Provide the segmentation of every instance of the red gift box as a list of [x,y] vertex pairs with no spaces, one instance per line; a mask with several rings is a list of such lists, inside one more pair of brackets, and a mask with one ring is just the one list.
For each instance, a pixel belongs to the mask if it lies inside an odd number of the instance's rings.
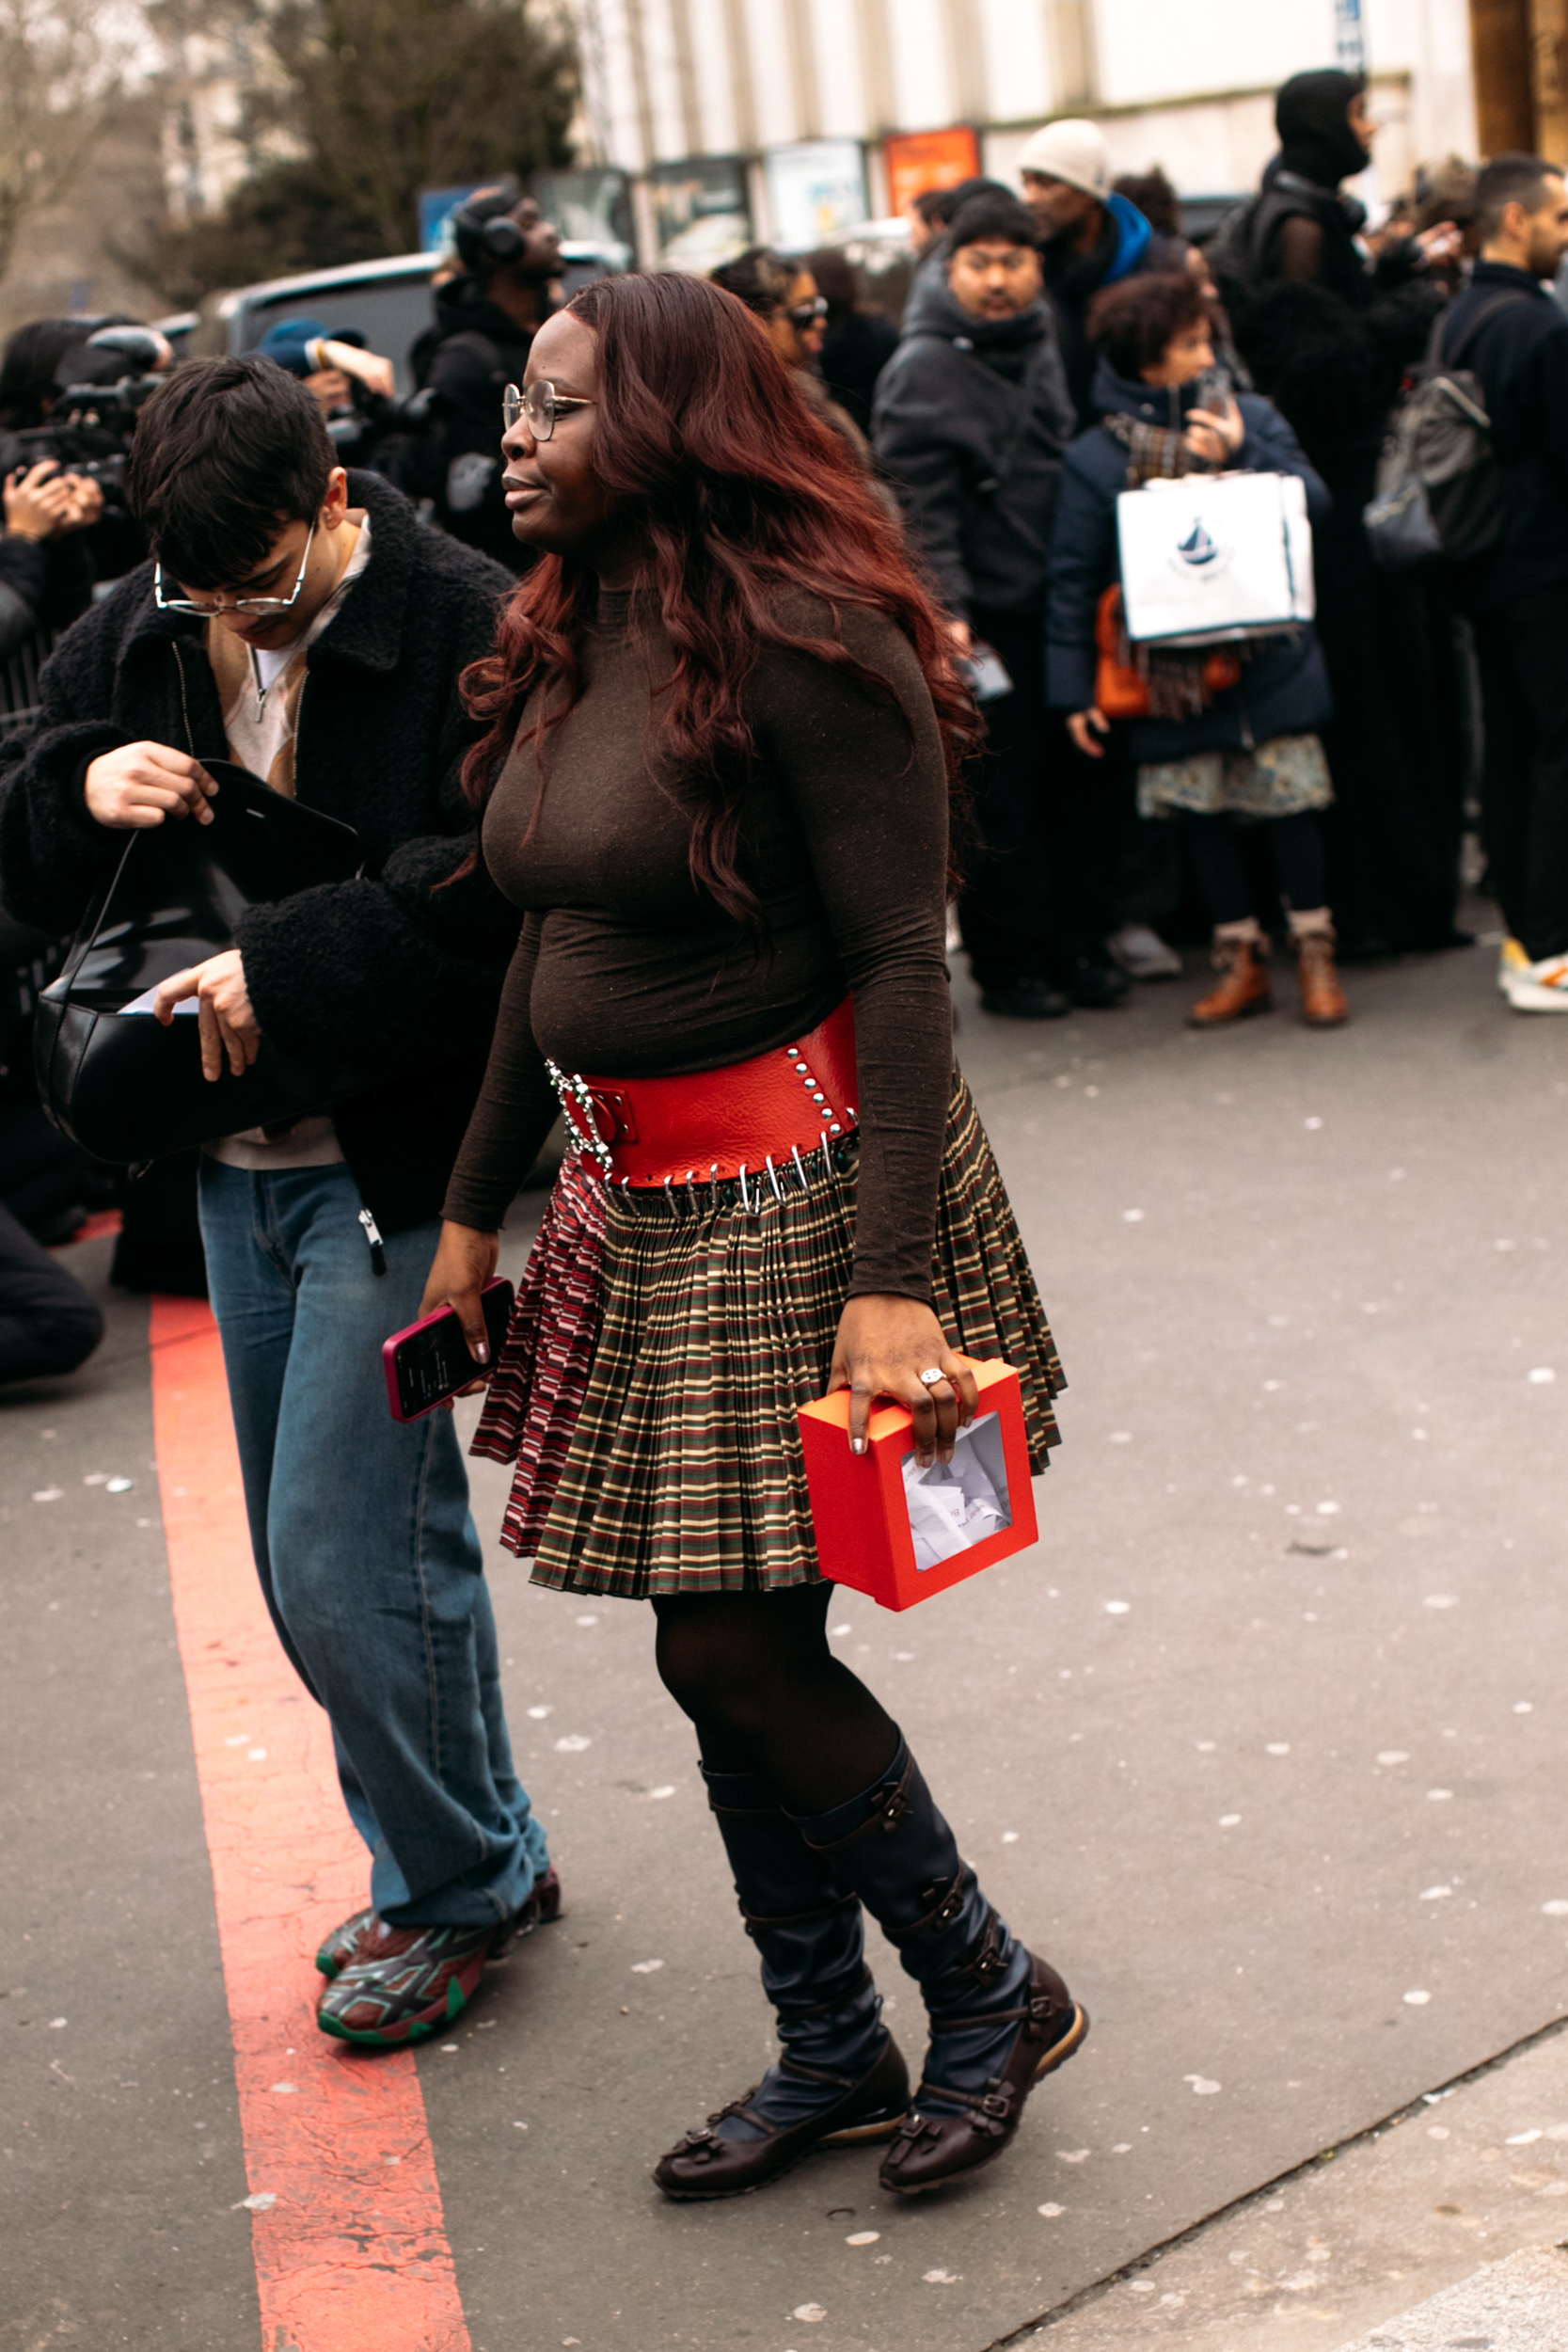
[[959,1431],[954,1466],[906,1474],[905,1464],[914,1454],[911,1415],[893,1403],[873,1407],[865,1454],[851,1454],[847,1435],[851,1393],[845,1389],[806,1406],[799,1413],[819,1561],[824,1577],[864,1593],[890,1611],[906,1609],[1037,1541],[1037,1528],[1019,1375],[1004,1362],[964,1359],[974,1376],[980,1398],[976,1419]]

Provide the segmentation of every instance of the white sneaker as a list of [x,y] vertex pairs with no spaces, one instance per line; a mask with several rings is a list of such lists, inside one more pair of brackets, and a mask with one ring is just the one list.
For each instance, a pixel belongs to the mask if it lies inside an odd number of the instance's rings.
[[1525,961],[1508,967],[1501,982],[1513,1009],[1522,1011],[1568,1012],[1568,955],[1558,955],[1533,962]]
[[1143,981],[1180,977],[1183,968],[1180,956],[1164,943],[1149,926],[1135,923],[1124,925],[1107,940],[1106,945],[1113,959],[1131,978]]
[[1506,995],[1510,993],[1512,981],[1521,973],[1529,971],[1529,961],[1521,943],[1511,935],[1504,935],[1500,948],[1497,977],[1497,989]]

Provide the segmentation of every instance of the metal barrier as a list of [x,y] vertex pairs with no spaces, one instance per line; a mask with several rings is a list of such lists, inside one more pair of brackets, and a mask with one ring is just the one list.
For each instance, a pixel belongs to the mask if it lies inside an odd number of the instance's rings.
[[40,631],[25,643],[10,660],[0,666],[0,746],[29,730],[38,719],[40,704],[40,672],[63,632]]

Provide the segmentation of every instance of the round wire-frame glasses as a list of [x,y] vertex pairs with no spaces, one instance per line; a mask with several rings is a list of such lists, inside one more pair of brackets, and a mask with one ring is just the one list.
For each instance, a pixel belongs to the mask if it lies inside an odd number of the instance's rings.
[[241,596],[228,603],[203,602],[188,597],[165,596],[161,563],[156,565],[154,580],[156,609],[203,618],[229,613],[277,616],[293,608],[302,595],[308,564],[317,524],[312,519],[293,587],[288,596]]
[[512,431],[520,420],[527,421],[532,438],[537,442],[546,441],[552,437],[557,418],[566,411],[582,408],[594,405],[591,400],[559,393],[553,384],[546,379],[536,379],[520,390],[515,383],[507,385],[502,399],[502,412],[505,431]]

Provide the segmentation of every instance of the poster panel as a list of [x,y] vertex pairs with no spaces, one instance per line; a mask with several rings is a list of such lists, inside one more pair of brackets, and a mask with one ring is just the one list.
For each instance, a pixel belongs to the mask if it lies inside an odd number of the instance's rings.
[[888,181],[890,215],[906,215],[914,199],[927,190],[953,186],[980,173],[981,167],[977,134],[966,126],[932,132],[891,136],[884,141],[883,153]]
[[703,156],[652,166],[645,176],[654,230],[654,267],[704,274],[753,242],[745,162],[742,158]]
[[842,231],[863,222],[868,215],[863,154],[860,141],[852,139],[824,139],[777,147],[767,151],[765,163],[773,244],[782,250],[803,253],[827,243]]

